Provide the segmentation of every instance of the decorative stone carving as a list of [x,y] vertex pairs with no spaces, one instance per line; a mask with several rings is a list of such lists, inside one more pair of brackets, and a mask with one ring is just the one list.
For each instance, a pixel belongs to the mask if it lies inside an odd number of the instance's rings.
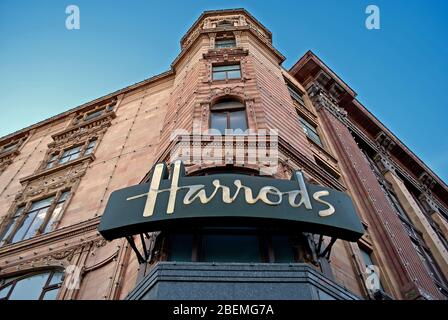
[[386,151],[392,150],[392,149],[396,144],[386,133],[382,131],[376,136],[375,140],[379,147]]
[[378,168],[381,172],[383,175],[388,171],[394,172],[395,171],[395,167],[393,163],[391,161],[388,155],[384,153],[379,153],[375,155],[373,160],[374,160]]
[[345,120],[347,116],[347,111],[343,108],[338,105],[336,99],[332,98],[330,94],[324,90],[316,83],[312,83],[308,88],[307,91],[310,98],[317,111],[318,111],[322,108],[326,109],[336,116],[338,119]]
[[428,190],[430,190],[435,186],[436,182],[434,178],[430,176],[427,172],[423,172],[419,177],[419,180],[423,189]]

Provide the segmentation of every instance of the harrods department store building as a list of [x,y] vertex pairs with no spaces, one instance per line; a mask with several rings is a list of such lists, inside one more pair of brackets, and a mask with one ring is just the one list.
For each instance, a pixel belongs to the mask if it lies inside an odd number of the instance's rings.
[[272,33],[244,9],[205,11],[181,39],[181,50],[168,71],[122,89],[13,133],[0,139],[0,299],[402,299],[448,299],[448,186],[356,99],[356,93],[310,50],[289,71],[281,67],[285,57],[272,46]]

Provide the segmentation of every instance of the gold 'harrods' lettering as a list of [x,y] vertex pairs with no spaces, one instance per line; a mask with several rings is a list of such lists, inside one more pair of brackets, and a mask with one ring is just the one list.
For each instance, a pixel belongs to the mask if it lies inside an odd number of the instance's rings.
[[[209,203],[221,189],[222,197],[222,201],[227,204],[232,203],[238,196],[240,192],[244,193],[246,203],[250,204],[254,204],[260,201],[268,205],[276,206],[282,203],[284,195],[288,197],[289,206],[296,208],[304,205],[307,210],[312,210],[312,206],[302,172],[295,172],[299,188],[300,189],[282,192],[278,188],[271,186],[265,186],[260,189],[257,196],[255,198],[251,188],[243,185],[241,180],[237,179],[233,182],[237,189],[232,196],[228,186],[222,185],[219,179],[214,179],[212,182],[214,189],[210,195],[207,195],[203,184],[184,186],[178,186],[180,174],[181,160],[174,163],[170,188],[166,189],[159,189],[162,178],[164,164],[158,164],[155,166],[152,178],[148,192],[143,194],[127,198],[128,201],[147,196],[143,216],[148,217],[153,215],[154,210],[158,194],[165,192],[169,192],[169,198],[166,213],[171,214],[174,212],[175,204],[178,191],[184,189],[188,190],[183,200],[184,205],[189,205],[198,199],[203,204]],[[329,191],[325,190],[314,192],[313,197],[316,201],[327,206],[329,208],[319,211],[319,216],[326,217],[334,214],[335,210],[334,206],[321,198],[329,195]],[[296,201],[300,194],[300,201]]]

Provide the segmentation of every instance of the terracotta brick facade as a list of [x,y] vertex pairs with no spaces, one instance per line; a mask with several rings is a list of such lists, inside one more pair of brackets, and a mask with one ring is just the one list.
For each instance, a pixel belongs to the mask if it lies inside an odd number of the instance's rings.
[[[70,194],[64,204],[63,211],[51,232],[40,232],[28,239],[13,243],[6,241],[0,245],[0,279],[42,270],[55,269],[78,272],[79,286],[66,286],[72,274],[66,276],[57,299],[124,299],[151,265],[139,264],[126,239],[106,242],[96,230],[111,191],[143,182],[152,165],[161,161],[170,161],[170,154],[178,145],[172,134],[178,128],[192,133],[197,125],[204,132],[210,126],[210,109],[220,98],[231,97],[245,104],[248,127],[253,130],[278,129],[278,165],[273,177],[288,179],[293,170],[303,169],[307,180],[346,192],[352,197],[367,232],[358,244],[338,240],[333,247],[329,261],[318,261],[312,265],[355,295],[367,299],[377,298],[366,287],[367,276],[360,248],[371,250],[373,262],[379,267],[383,298],[406,299],[446,299],[446,262],[446,249],[448,206],[448,187],[355,99],[356,94],[315,55],[310,51],[287,72],[281,65],[285,58],[272,46],[272,34],[244,9],[204,12],[181,41],[181,51],[169,71],[105,96],[14,133],[0,139],[0,238],[4,236],[12,218],[20,206],[29,207],[34,201],[69,190]],[[418,207],[419,216],[429,220],[416,226],[424,225],[430,231],[432,241],[438,244],[426,249],[434,256],[444,279],[437,279],[421,257],[387,192],[398,193],[385,177],[388,173],[394,175],[416,200],[409,205]],[[90,141],[95,141],[93,151],[65,164],[46,168],[53,154],[59,157],[70,147],[81,146],[84,151]],[[225,81],[212,81],[212,66],[239,62],[242,78]],[[312,141],[303,130],[297,113],[315,125],[323,146]],[[215,48],[216,39],[223,35],[235,37],[236,48]],[[195,174],[216,165],[194,164],[187,166],[187,174]],[[303,105],[291,99],[288,85],[294,87],[303,97]],[[89,120],[89,115],[99,110],[102,114]],[[230,21],[232,25],[220,26],[222,20]],[[259,165],[247,165],[246,168],[259,169]],[[324,270],[325,263],[330,265],[330,272]],[[402,203],[405,210],[410,208],[408,203]],[[13,149],[4,149],[12,143]],[[372,165],[379,168],[377,173]]]

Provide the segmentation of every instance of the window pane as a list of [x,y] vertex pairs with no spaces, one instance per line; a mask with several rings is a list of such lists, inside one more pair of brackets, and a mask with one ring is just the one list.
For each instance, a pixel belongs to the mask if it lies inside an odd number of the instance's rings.
[[48,278],[48,273],[43,273],[45,274],[40,274],[29,277],[18,281],[15,286],[9,298],[11,300],[35,300],[39,299],[42,289],[46,282]]
[[234,130],[239,129],[243,131],[247,130],[247,127],[246,114],[245,110],[241,110],[239,111],[235,111],[229,112],[230,120],[230,128]]
[[54,198],[54,196],[37,201],[33,202],[31,206],[29,211],[34,211],[45,207],[49,207],[51,204]]
[[0,290],[0,299],[1,299],[5,298],[8,294],[11,288],[10,284],[9,286],[7,286]]
[[239,64],[235,64],[233,65],[229,65],[217,66],[213,66],[213,70],[214,72],[219,71],[225,71],[240,70],[240,66]]
[[203,261],[208,262],[261,262],[261,257],[258,237],[250,235],[203,235],[202,251]]
[[373,265],[373,262],[371,258],[370,253],[369,253],[362,249],[360,249],[364,262],[366,266]]
[[225,72],[213,72],[213,80],[225,80],[226,74]]
[[227,74],[228,79],[234,79],[241,78],[241,75],[240,70],[235,70],[237,71],[228,71]]
[[13,230],[17,221],[18,217],[14,217],[16,218],[13,218],[8,226],[1,239],[3,241],[7,239]]
[[36,235],[37,230],[40,228],[43,223],[47,213],[48,209],[49,208],[45,208],[38,211],[36,215],[35,213],[35,218],[31,224],[25,235],[24,234],[23,240],[28,239]]
[[21,214],[23,213],[24,207],[22,206],[17,209],[16,212],[10,222],[8,226],[4,232],[1,238],[1,242],[2,241],[6,240],[14,229],[17,221]]
[[96,140],[94,140],[90,142],[89,143],[84,153],[86,155],[90,154],[90,152],[91,154],[93,150],[96,143]]
[[54,290],[46,291],[43,297],[43,300],[56,300],[57,296],[59,290],[57,289],[52,289]]
[[103,109],[96,111],[91,113],[87,115],[85,119],[86,121],[100,116],[101,114],[102,116],[103,110]]
[[231,109],[243,109],[244,107],[244,106],[241,102],[232,100],[226,100],[228,101],[223,101],[215,104],[214,106],[213,104],[212,110],[215,111]]
[[64,273],[60,272],[54,272],[49,284],[50,285],[60,284],[62,281],[62,280]]
[[287,236],[272,236],[272,247],[274,252],[275,262],[278,263],[289,263],[294,262],[294,252],[292,247],[289,241],[289,237]]
[[44,230],[43,233],[46,233],[51,231],[54,230],[54,223],[59,220],[60,216],[61,215],[64,202],[60,202],[62,203],[58,203],[53,211],[49,220],[46,225]]
[[236,46],[236,42],[235,39],[230,39],[226,40],[216,40],[215,45],[216,48],[231,48]]
[[33,212],[35,213],[29,214],[27,215],[24,221],[14,235],[14,236],[11,241],[11,243],[15,243],[22,240],[30,225],[34,219],[37,212]]
[[211,115],[211,121],[210,128],[218,130],[221,134],[224,134],[225,133],[225,129],[227,129],[227,113],[223,112],[212,112]]
[[175,235],[170,235],[170,250],[169,259],[170,261],[187,262],[191,262],[192,258],[193,240],[193,235],[185,234],[179,234]]

